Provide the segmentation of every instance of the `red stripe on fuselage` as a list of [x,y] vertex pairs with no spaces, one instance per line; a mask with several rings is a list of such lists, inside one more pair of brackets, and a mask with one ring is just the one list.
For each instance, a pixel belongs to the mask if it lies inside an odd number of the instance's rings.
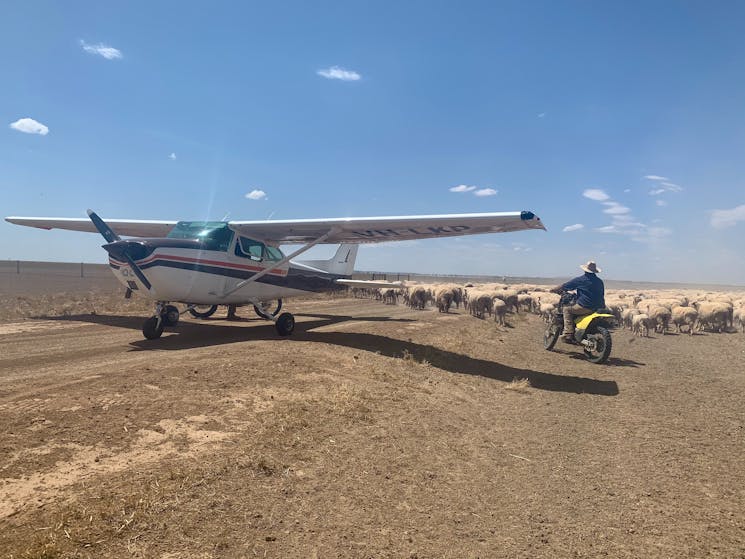
[[[192,258],[181,256],[165,254],[154,254],[140,261],[135,261],[139,265],[144,265],[159,259],[210,265],[232,269],[236,269],[259,272],[265,269],[259,266],[250,266],[220,261]],[[276,268],[268,272],[272,275],[286,276],[288,271]],[[119,261],[110,256],[109,260],[115,264],[121,266],[126,266],[127,263]]]

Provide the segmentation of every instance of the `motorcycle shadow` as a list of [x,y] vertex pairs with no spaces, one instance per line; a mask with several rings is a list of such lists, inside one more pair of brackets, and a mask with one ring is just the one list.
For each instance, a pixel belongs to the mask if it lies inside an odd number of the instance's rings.
[[[622,367],[639,368],[646,366],[646,363],[638,362],[634,360],[615,357],[609,357],[607,361],[602,364],[607,366]],[[562,353],[575,360],[586,361],[587,359],[582,353],[570,352],[572,351],[554,350],[558,353]]]

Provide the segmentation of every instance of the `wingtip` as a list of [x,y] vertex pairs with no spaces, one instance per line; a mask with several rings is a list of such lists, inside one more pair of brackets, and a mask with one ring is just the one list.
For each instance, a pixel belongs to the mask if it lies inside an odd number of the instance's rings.
[[93,213],[94,214],[93,210],[89,209],[86,210],[88,216],[90,217]]

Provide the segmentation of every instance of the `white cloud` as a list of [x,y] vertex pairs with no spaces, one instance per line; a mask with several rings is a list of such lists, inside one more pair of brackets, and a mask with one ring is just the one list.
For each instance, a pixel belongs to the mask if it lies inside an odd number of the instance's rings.
[[666,192],[680,192],[684,189],[682,187],[676,184],[666,181],[662,181],[658,183],[657,188],[654,188],[649,191],[649,195],[656,196]]
[[578,224],[569,225],[563,228],[562,232],[571,232],[580,230],[584,228],[583,224],[576,223]]
[[87,44],[84,40],[80,40],[80,43],[84,51],[93,54],[101,56],[108,60],[120,59],[123,58],[121,51],[113,47],[107,46],[102,43],[95,45]]
[[354,71],[344,69],[338,66],[334,66],[324,69],[318,70],[316,74],[328,79],[337,79],[343,81],[356,81],[361,79],[361,75]]
[[490,188],[483,188],[481,189],[474,191],[474,195],[481,197],[497,195],[497,190]]
[[537,114],[538,119],[539,118],[544,118],[546,115],[546,113],[544,112]]
[[643,178],[651,180],[660,181],[668,181],[670,180],[666,177],[657,175],[645,175]]
[[[630,208],[613,200],[601,189],[590,189],[583,192],[583,196],[600,202],[605,208],[603,212],[611,217],[611,224],[595,228],[594,231],[601,233],[622,235],[628,237],[635,242],[652,243],[670,234],[671,230],[659,227],[649,227],[645,224],[640,222],[633,216]],[[663,187],[662,193],[667,189]]]
[[603,190],[599,189],[585,189],[582,195],[587,198],[592,200],[599,201],[604,201],[609,200],[610,197]]
[[168,157],[168,158],[172,160],[176,160],[177,158],[176,154],[172,152]]
[[662,207],[667,206],[667,202],[665,200],[659,199],[657,200],[656,201],[656,205]]
[[263,190],[257,189],[255,189],[245,195],[246,198],[253,200],[259,200],[264,199],[266,198],[266,194]]
[[711,218],[710,222],[712,227],[720,229],[734,226],[741,221],[745,221],[745,204],[729,209],[719,209],[710,211]]
[[31,118],[22,118],[8,125],[11,128],[24,133],[32,134],[47,135],[49,131],[48,127],[37,121]]
[[682,187],[676,184],[669,182],[662,181],[661,184],[663,187],[667,187],[665,188],[670,191],[679,192],[683,190]]
[[462,185],[455,186],[448,189],[450,190],[448,191],[457,193],[464,192],[469,192],[475,190],[476,190],[477,186],[469,186],[461,184]]
[[623,192],[626,193],[630,193],[631,191],[631,189],[627,188],[626,190],[625,188]]
[[602,212],[611,215],[617,215],[628,214],[631,210],[627,207],[620,204],[612,201],[604,202],[602,203],[608,207]]

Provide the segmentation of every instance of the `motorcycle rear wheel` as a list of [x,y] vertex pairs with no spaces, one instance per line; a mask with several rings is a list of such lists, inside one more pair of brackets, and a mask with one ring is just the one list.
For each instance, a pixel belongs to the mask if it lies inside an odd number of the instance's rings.
[[543,339],[543,343],[544,349],[549,351],[553,349],[559,338],[562,332],[563,328],[562,326],[554,322],[552,322],[546,329],[544,333]]
[[598,364],[604,363],[608,358],[611,352],[612,346],[612,341],[610,332],[604,327],[598,326],[595,332],[586,336],[585,339],[595,341],[595,347],[593,350],[587,349],[584,350],[585,355],[590,362]]

